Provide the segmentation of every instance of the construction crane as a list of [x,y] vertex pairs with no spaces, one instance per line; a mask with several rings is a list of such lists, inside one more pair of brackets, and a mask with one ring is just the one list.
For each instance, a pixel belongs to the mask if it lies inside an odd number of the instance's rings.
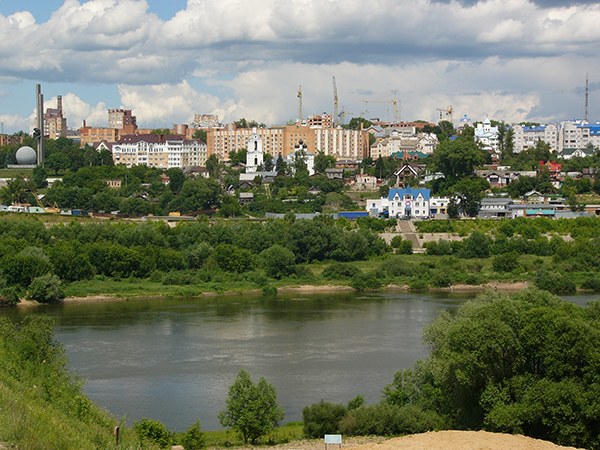
[[394,111],[394,121],[395,123],[399,123],[401,119],[400,109],[400,100],[397,99],[396,93],[394,93],[393,98],[394,99],[388,100],[370,100],[366,99],[360,100],[361,102],[370,103],[378,102],[379,103],[387,103],[392,104]]
[[452,115],[453,113],[453,109],[451,105],[446,108],[447,109],[443,109],[437,108],[436,110],[440,112],[440,121],[443,120],[443,114],[444,112],[446,116],[446,120],[447,120],[452,123],[453,123],[453,119]]
[[302,123],[302,93],[301,86],[300,84],[298,91],[297,96],[299,100],[299,120],[300,126]]
[[334,105],[334,115],[333,113],[334,121],[334,127],[338,127],[338,96],[336,84],[335,76],[333,76],[333,85]]
[[[337,117],[338,117],[341,119],[337,122],[341,122],[341,125],[344,125],[345,121],[345,116],[349,114],[353,114],[355,113],[345,111],[345,109],[346,108],[342,107],[342,111],[339,113]],[[337,124],[336,125],[337,127]]]

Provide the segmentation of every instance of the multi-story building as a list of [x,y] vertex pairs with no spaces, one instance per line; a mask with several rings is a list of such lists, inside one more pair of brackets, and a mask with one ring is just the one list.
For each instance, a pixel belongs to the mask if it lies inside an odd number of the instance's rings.
[[16,136],[4,134],[0,134],[0,146],[15,145],[22,144],[24,139],[24,136]]
[[590,144],[596,148],[600,148],[600,124],[590,124],[584,121],[567,121],[561,123],[558,144],[558,150],[560,153],[564,149],[584,148]]
[[136,117],[132,115],[132,110],[116,109],[108,109],[108,127],[121,130],[123,134],[133,134],[137,128],[137,121]]
[[86,121],[83,122],[83,126],[79,129],[81,142],[82,145],[92,145],[97,144],[102,141],[112,142],[116,142],[123,136],[133,134],[141,134],[137,126],[137,121],[131,110],[115,109],[108,109],[108,128],[104,127],[90,127],[86,125]]
[[224,126],[219,121],[218,115],[196,114],[194,117],[194,122],[193,124],[194,128],[206,129],[217,128],[223,128]]
[[349,130],[338,128],[327,128],[296,124],[279,127],[250,129],[242,128],[237,128],[235,124],[231,124],[222,129],[215,129],[207,130],[207,143],[209,155],[216,154],[219,159],[228,160],[231,152],[247,148],[247,144],[252,134],[257,134],[263,142],[263,152],[268,153],[274,158],[280,154],[286,159],[290,153],[294,152],[300,141],[306,144],[308,151],[315,154],[321,152],[333,156],[337,159],[360,159],[368,154],[368,133],[363,131]]
[[542,141],[550,145],[551,151],[556,151],[558,148],[560,126],[553,124],[548,125],[534,126],[515,125],[512,127],[514,134],[513,141],[515,154],[536,146],[537,141]]
[[333,128],[333,118],[331,114],[327,113],[323,113],[322,115],[309,115],[306,121],[306,124],[311,127],[316,126],[326,128]]
[[370,155],[373,159],[377,159],[381,157],[391,157],[394,153],[413,152],[420,152],[426,154],[432,154],[439,143],[436,135],[432,133],[420,133],[416,134],[402,133],[394,131],[386,137],[377,139],[370,150]]
[[186,140],[183,136],[173,135],[160,135],[150,134],[148,135],[128,135],[124,136],[112,145],[113,160],[115,164],[125,164],[128,168],[137,165],[144,165],[165,170],[172,168],[183,168],[195,166],[206,166],[207,148],[204,142],[197,140]]
[[62,102],[62,96],[58,95],[57,98],[57,108],[48,108],[44,116],[44,136],[50,139],[56,139],[60,137],[66,137],[67,133],[67,121],[65,117],[63,117]]

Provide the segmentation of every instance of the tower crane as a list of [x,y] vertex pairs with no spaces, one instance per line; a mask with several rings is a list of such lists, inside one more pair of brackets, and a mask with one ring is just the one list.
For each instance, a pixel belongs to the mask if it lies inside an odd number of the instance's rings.
[[338,117],[341,119],[337,122],[341,122],[341,125],[344,125],[345,121],[345,116],[349,114],[353,114],[355,113],[345,111],[345,109],[346,108],[342,107],[342,111],[338,114]]
[[334,112],[333,116],[334,120],[334,127],[338,127],[338,116],[339,118],[338,109],[338,96],[336,84],[335,76],[333,76],[333,85],[334,105]]
[[446,120],[450,121],[451,123],[453,122],[453,118],[452,113],[453,115],[453,111],[452,104],[445,109],[437,108],[435,109],[440,112],[440,122],[443,118],[443,114],[444,112],[446,116]]
[[394,113],[394,121],[395,123],[399,123],[401,119],[401,117],[400,110],[401,112],[400,104],[400,100],[397,99],[396,93],[394,93],[393,98],[394,99],[388,100],[373,100],[363,99],[359,101],[367,103],[371,102],[372,103],[376,102],[381,103],[388,103],[393,105]]
[[300,84],[298,91],[297,96],[299,100],[299,120],[300,126],[302,123],[302,91],[301,86]]

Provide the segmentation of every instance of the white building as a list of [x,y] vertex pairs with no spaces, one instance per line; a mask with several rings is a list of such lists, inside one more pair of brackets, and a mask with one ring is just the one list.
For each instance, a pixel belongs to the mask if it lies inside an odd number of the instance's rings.
[[583,148],[591,144],[596,148],[600,148],[600,124],[592,124],[582,121],[567,121],[561,123],[558,146],[558,151],[561,152],[565,149]]
[[486,117],[483,123],[478,123],[476,128],[474,132],[475,141],[481,144],[483,149],[491,153],[500,153],[499,142],[499,131],[497,126],[492,126],[490,119]]
[[429,203],[430,197],[430,189],[413,189],[409,187],[405,189],[390,189],[388,196],[389,204],[389,218],[428,218],[430,215],[430,207]]
[[246,167],[246,173],[253,173],[257,171],[259,166],[263,166],[264,158],[262,137],[256,133],[256,128],[254,128],[253,131],[248,140],[247,146]]
[[560,126],[551,123],[550,125],[534,126],[515,125],[512,127],[514,134],[513,142],[514,146],[514,152],[519,153],[524,150],[534,147],[538,141],[542,141],[550,145],[551,151],[556,151],[559,147],[559,142]]
[[205,143],[199,140],[187,140],[177,135],[160,135],[150,134],[148,135],[128,135],[112,145],[112,152],[115,165],[120,164],[130,167],[138,165],[144,165],[165,170],[171,168],[183,168],[193,166],[205,166],[207,157],[207,147]]

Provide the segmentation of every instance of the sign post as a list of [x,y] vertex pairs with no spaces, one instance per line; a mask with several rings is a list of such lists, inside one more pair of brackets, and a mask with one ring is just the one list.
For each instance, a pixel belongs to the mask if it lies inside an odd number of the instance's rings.
[[325,443],[325,450],[327,450],[328,446],[328,444],[338,444],[338,448],[341,449],[342,439],[342,435],[327,435],[327,433],[324,437]]

